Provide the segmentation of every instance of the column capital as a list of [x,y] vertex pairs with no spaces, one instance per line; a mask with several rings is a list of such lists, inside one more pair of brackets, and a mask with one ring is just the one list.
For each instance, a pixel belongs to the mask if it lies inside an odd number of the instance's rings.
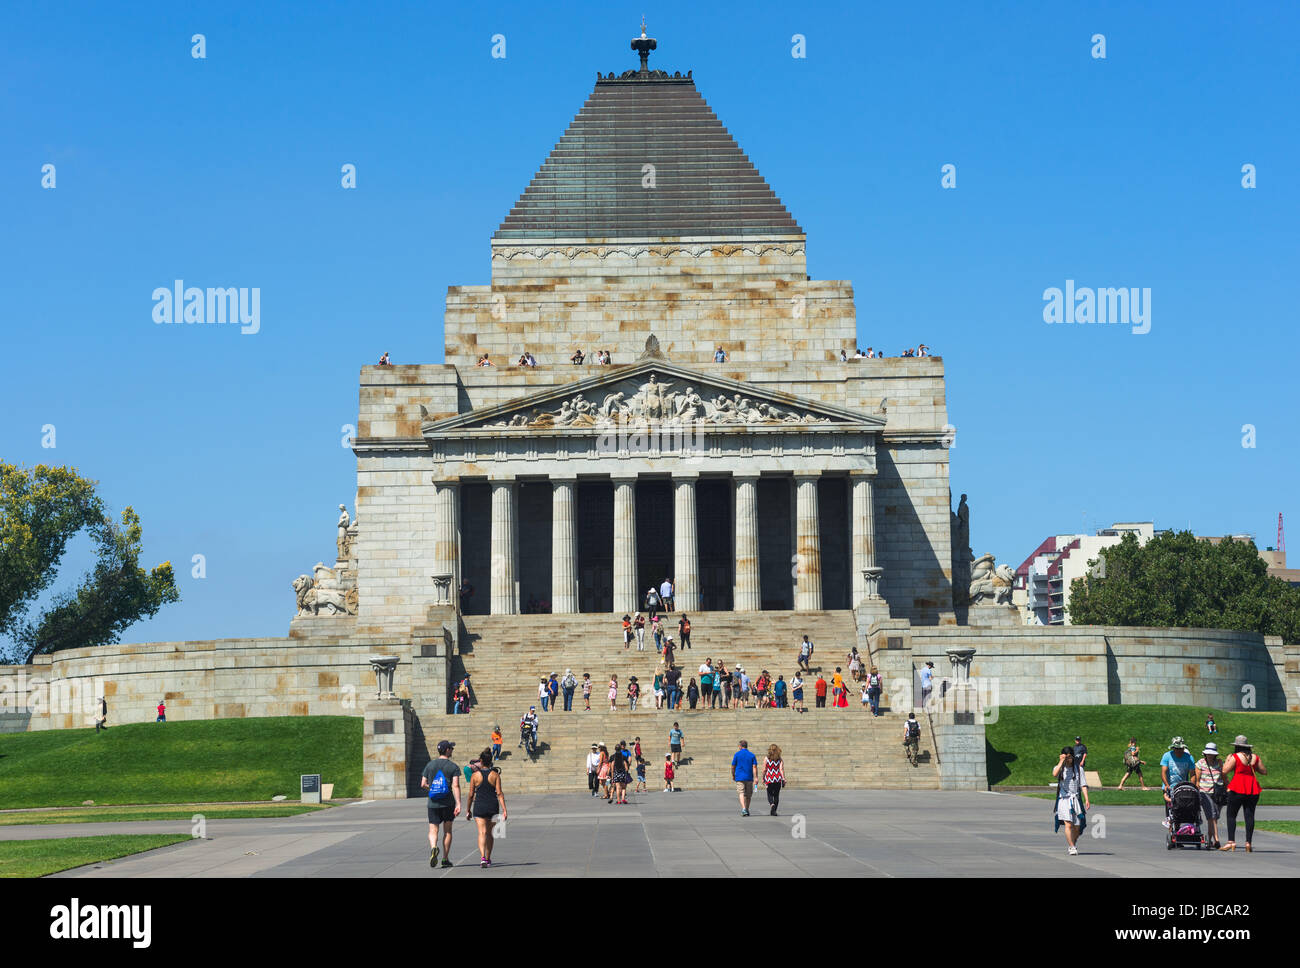
[[430,482],[436,486],[449,488],[458,487],[461,482],[459,478],[443,478],[433,477]]
[[517,480],[516,475],[504,473],[495,473],[488,476],[487,480],[492,486],[509,485],[515,484]]
[[735,481],[756,482],[761,478],[762,474],[758,471],[742,471],[738,472],[732,472],[731,476]]
[[793,476],[796,482],[813,481],[819,481],[823,475],[821,471],[804,471],[802,472],[795,472]]
[[671,479],[674,484],[679,483],[696,483],[700,477],[699,471],[688,471],[686,472],[673,472]]
[[567,475],[549,475],[549,480],[553,487],[557,485],[565,485],[576,486],[578,482],[578,478],[576,473]]
[[621,484],[635,484],[641,475],[637,474],[620,473],[610,475],[611,482],[616,485]]

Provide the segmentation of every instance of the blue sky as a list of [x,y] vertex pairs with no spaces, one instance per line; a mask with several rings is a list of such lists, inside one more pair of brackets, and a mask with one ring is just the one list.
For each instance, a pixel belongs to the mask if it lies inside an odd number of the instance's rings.
[[[332,554],[337,503],[353,504],[356,460],[339,441],[356,416],[358,369],[389,349],[395,362],[441,362],[445,287],[489,282],[488,239],[592,89],[595,73],[636,66],[628,45],[644,9],[659,47],[651,66],[685,71],[806,231],[812,278],[854,281],[861,341],[897,352],[922,340],[947,359],[953,493],[970,493],[974,550],[1017,565],[1045,535],[1137,519],[1207,533],[1252,532],[1271,546],[1279,510],[1300,534],[1295,423],[1297,216],[1297,5],[1026,3],[642,5],[428,4],[9,4],[0,17],[0,267],[5,365],[0,388],[0,458],[75,465],[116,508],[131,503],[144,518],[146,563],[174,562],[184,601],[127,631],[126,641],[284,634],[293,611],[292,578]],[[151,292],[179,278],[195,285],[261,288],[261,332],[154,325]],[[1151,288],[1152,330],[1044,324],[1043,289],[1076,285]],[[65,583],[91,562],[81,541],[67,559]],[[340,188],[341,164],[357,165],[358,188]],[[957,188],[941,189],[940,167],[957,165]],[[1257,166],[1258,188],[1242,188],[1242,164]],[[190,577],[192,555],[206,555],[207,578]],[[1091,57],[1093,33],[1106,35],[1106,60]],[[206,35],[206,59],[191,57],[192,34]],[[56,165],[56,188],[41,188],[42,165]],[[793,34],[806,36],[806,59],[791,57]],[[1243,424],[1255,425],[1257,447],[1242,448]],[[506,58],[490,57],[496,33],[506,35]],[[56,448],[41,448],[45,424],[56,426]]]

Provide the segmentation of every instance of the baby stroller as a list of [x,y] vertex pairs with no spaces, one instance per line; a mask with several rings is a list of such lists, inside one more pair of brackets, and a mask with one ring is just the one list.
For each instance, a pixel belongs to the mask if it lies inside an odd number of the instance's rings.
[[1203,849],[1205,845],[1202,828],[1200,792],[1196,786],[1188,781],[1175,786],[1170,795],[1170,801],[1166,806],[1169,829],[1167,840],[1167,849],[1194,846],[1198,849]]

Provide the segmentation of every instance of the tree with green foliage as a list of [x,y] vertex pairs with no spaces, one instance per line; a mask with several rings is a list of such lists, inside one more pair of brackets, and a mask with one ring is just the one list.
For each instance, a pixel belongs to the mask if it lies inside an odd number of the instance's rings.
[[[138,565],[141,548],[141,527],[138,515],[128,506],[122,513],[120,522],[115,522],[95,490],[97,482],[82,478],[72,468],[38,465],[30,470],[0,461],[0,634],[11,640],[8,649],[0,644],[0,656],[12,661],[29,662],[34,655],[117,642],[121,632],[139,619],[153,616],[163,605],[180,600],[169,561],[147,572]],[[69,540],[84,530],[96,544],[98,560],[74,590],[56,596],[34,622],[27,619],[32,606],[54,581]]]
[[1159,534],[1141,546],[1133,534],[1125,534],[1120,543],[1102,550],[1100,559],[1090,562],[1091,574],[1072,581],[1068,607],[1072,623],[1079,625],[1219,628],[1282,636],[1285,642],[1300,641],[1300,590],[1270,575],[1253,542],[1226,539],[1216,544],[1196,537],[1189,531]]

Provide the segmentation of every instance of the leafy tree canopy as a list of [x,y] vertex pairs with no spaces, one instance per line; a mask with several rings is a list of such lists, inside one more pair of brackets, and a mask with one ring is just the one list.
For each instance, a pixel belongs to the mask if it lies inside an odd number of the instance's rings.
[[[128,506],[116,522],[95,492],[96,482],[83,479],[72,468],[38,465],[31,470],[0,461],[0,634],[9,638],[9,648],[0,643],[0,655],[11,661],[29,662],[32,656],[64,649],[103,645],[118,641],[121,632],[139,619],[154,615],[163,605],[180,600],[169,561],[147,572],[137,564],[141,551],[141,527],[138,515]],[[57,596],[34,621],[27,617],[34,603],[55,579],[69,539],[85,530],[97,546],[97,562],[73,590]]]
[[1279,635],[1287,642],[1300,641],[1300,589],[1267,574],[1267,567],[1252,541],[1226,540],[1216,543],[1196,538],[1190,531],[1158,535],[1141,546],[1133,534],[1125,534],[1121,542],[1101,551],[1101,567],[1071,583],[1068,608],[1073,624],[1132,626],[1219,628]]

